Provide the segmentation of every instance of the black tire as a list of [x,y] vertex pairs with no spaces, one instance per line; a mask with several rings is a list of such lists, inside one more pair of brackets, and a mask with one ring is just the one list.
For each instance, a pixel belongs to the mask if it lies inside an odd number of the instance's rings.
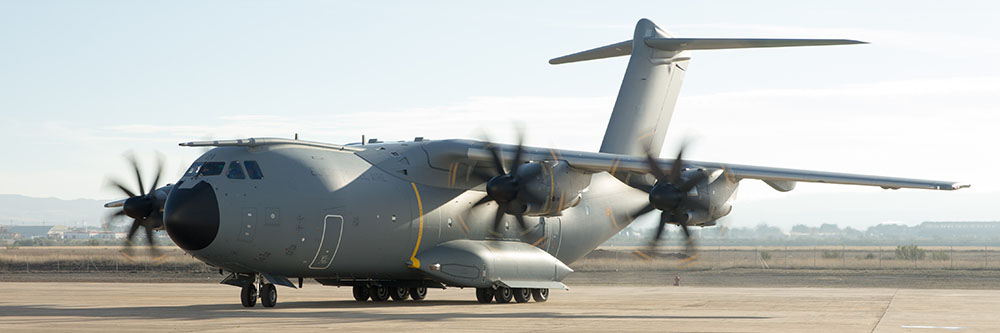
[[243,307],[254,307],[257,301],[257,297],[258,297],[256,288],[252,283],[243,286],[241,292],[241,302]]
[[369,295],[373,301],[379,302],[383,302],[388,300],[390,296],[390,292],[388,287],[383,286],[379,286],[373,285],[369,287]]
[[410,297],[415,301],[419,301],[425,299],[427,294],[427,288],[425,287],[419,287],[415,288],[410,288],[409,291]]
[[401,287],[391,287],[390,290],[390,296],[393,301],[405,301],[410,296],[409,289]]
[[476,295],[478,302],[483,304],[487,304],[491,303],[494,297],[495,292],[493,288],[476,288]]
[[500,304],[509,303],[513,298],[513,292],[511,288],[503,287],[498,287],[495,292],[495,298],[496,302]]
[[277,294],[275,286],[269,283],[262,286],[260,296],[262,305],[269,308],[275,306],[277,302]]
[[370,296],[369,293],[369,288],[366,286],[353,286],[353,291],[352,289],[353,295],[355,300],[359,302],[364,302],[368,300]]
[[513,288],[512,292],[514,300],[518,303],[525,303],[531,300],[532,293],[531,289],[525,288]]
[[532,289],[531,292],[533,297],[536,302],[543,302],[547,301],[549,294],[549,289]]

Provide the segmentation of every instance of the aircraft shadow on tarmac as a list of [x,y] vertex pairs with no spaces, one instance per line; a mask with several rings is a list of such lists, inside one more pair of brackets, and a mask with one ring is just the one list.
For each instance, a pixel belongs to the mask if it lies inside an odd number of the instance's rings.
[[[245,317],[250,318],[300,318],[325,320],[340,319],[344,322],[356,322],[394,320],[427,321],[492,318],[499,319],[523,318],[572,319],[619,319],[648,320],[681,319],[756,320],[773,318],[761,316],[719,316],[701,315],[697,316],[663,315],[569,314],[549,312],[538,312],[539,308],[524,304],[490,305],[473,302],[447,301],[428,301],[399,303],[385,302],[376,303],[372,302],[362,303],[351,301],[327,301],[323,302],[284,302],[272,309],[257,308],[253,309],[242,308],[239,304],[216,304],[169,306],[80,308],[70,308],[55,306],[33,305],[0,305],[0,318],[9,317],[75,317],[121,319],[179,319],[196,320]],[[505,311],[524,308],[525,312],[487,313],[476,313],[464,312],[465,307],[434,313],[411,313],[371,312],[363,310],[374,308],[457,306],[475,305],[500,308]],[[328,309],[332,311],[286,312],[281,309]]]

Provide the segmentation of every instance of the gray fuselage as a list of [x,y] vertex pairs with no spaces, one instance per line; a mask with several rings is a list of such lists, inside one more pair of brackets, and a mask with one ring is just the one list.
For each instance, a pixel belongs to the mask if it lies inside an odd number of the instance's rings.
[[[633,209],[645,203],[647,195],[629,187],[607,173],[588,174],[590,184],[577,205],[562,211],[561,216],[527,217],[528,231],[519,228],[512,217],[504,216],[504,226],[499,233],[492,229],[495,202],[473,208],[473,204],[486,194],[480,189],[443,187],[428,179],[447,179],[455,176],[431,166],[423,149],[426,141],[367,145],[362,153],[291,145],[272,145],[257,147],[219,147],[206,152],[194,163],[225,162],[228,169],[215,176],[187,174],[175,185],[182,190],[200,182],[210,183],[218,202],[220,222],[217,235],[206,247],[187,252],[206,263],[233,272],[259,272],[282,276],[406,280],[421,279],[421,273],[412,267],[414,254],[445,242],[462,239],[480,240],[491,239],[518,240],[535,245],[568,264],[584,256],[630,223],[615,218],[611,211]],[[231,179],[226,176],[231,162],[257,161],[263,174],[262,179]],[[426,176],[437,172],[442,177]]]

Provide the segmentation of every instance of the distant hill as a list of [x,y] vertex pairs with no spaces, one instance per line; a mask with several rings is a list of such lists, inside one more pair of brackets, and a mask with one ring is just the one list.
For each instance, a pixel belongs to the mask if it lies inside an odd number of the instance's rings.
[[103,208],[104,201],[88,199],[65,200],[54,198],[38,198],[12,194],[0,194],[0,224],[7,224],[11,222],[22,224],[43,224],[53,225],[57,224],[75,226],[82,222],[90,226],[100,226],[109,209]]

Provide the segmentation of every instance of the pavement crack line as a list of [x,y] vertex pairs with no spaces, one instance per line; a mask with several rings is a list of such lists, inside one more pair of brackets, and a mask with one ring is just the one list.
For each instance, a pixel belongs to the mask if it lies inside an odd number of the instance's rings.
[[880,316],[878,320],[873,327],[871,331],[873,333],[874,333],[884,318],[899,290],[900,289],[896,289],[890,298],[889,302],[886,305],[881,316]]

